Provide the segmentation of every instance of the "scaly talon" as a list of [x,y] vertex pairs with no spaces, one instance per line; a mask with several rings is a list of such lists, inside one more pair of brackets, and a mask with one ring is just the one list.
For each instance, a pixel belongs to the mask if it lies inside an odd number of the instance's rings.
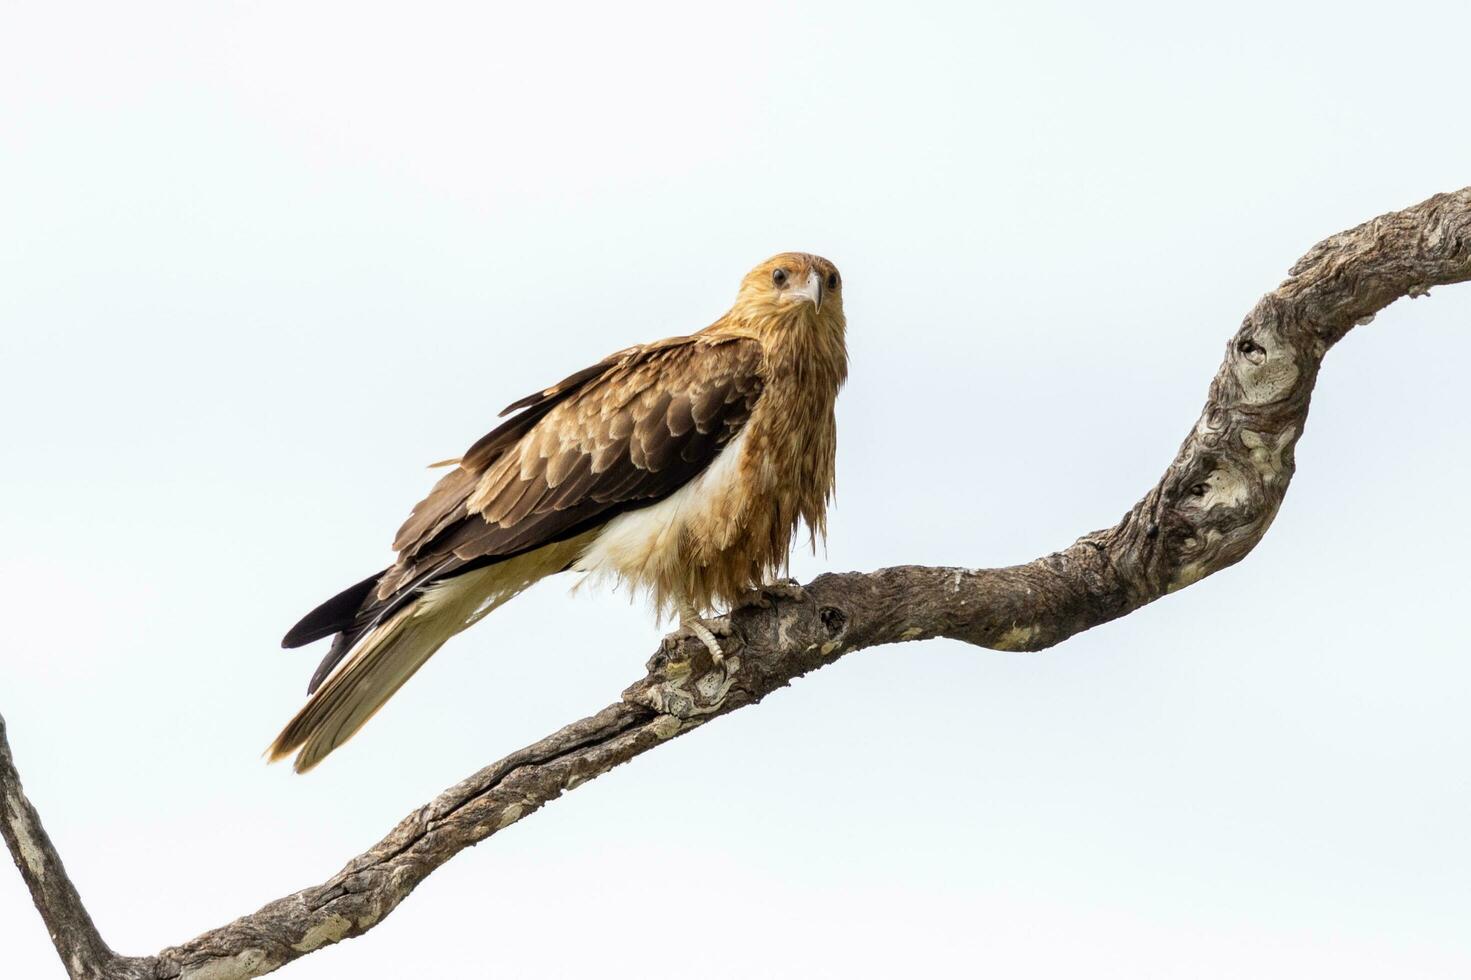
[[725,635],[730,635],[729,621],[723,618],[711,621],[709,625],[699,617],[694,608],[688,604],[681,604],[679,611],[680,619],[680,630],[670,636],[671,640],[683,633],[694,636],[705,646],[717,666],[724,665],[724,654],[716,636],[716,632],[709,627],[713,625]]
[[702,642],[710,653],[714,662],[718,666],[724,663],[724,654],[714,633],[710,630],[698,619],[686,622],[683,626]]
[[794,578],[785,578],[769,584],[762,586],[761,591],[768,595],[796,602],[804,601],[808,598],[807,590]]
[[743,595],[738,603],[738,607],[771,608],[773,599],[801,602],[807,598],[807,591],[794,579],[787,578],[759,586]]

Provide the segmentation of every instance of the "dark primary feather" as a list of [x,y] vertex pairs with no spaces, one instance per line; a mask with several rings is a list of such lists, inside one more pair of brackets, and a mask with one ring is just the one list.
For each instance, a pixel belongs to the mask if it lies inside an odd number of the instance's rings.
[[366,630],[355,628],[346,628],[335,636],[327,654],[319,664],[309,681],[307,695],[313,695],[336,666],[342,660]]
[[283,648],[295,648],[349,628],[363,605],[376,587],[385,571],[380,571],[353,585],[327,600],[310,612],[287,633],[282,642]]
[[671,495],[711,463],[746,423],[762,390],[760,344],[751,339],[684,337],[623,351],[507,408],[518,413],[476,442],[415,508],[396,536],[397,563],[322,604],[288,633],[284,645],[296,646],[333,633],[339,634],[312,680],[313,691],[364,633],[415,598],[427,585],[582,533],[629,509],[650,505]]

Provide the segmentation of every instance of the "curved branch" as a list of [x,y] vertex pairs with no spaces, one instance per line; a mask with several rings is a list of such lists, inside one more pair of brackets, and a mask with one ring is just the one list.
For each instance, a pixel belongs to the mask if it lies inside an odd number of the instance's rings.
[[1321,242],[1292,268],[1290,278],[1260,301],[1233,336],[1200,417],[1159,482],[1113,527],[1086,535],[1063,550],[1020,566],[988,570],[903,566],[866,573],[824,574],[803,589],[783,589],[732,613],[725,666],[715,666],[699,641],[667,642],[620,701],[477,772],[402,820],[384,839],[326,882],[286,896],[241,919],[144,960],[115,957],[97,935],[18,785],[0,725],[0,785],[5,791],[5,837],[73,977],[236,978],[260,976],[312,951],[372,929],[439,865],[575,787],[672,738],[749,704],[850,652],[883,644],[943,636],[998,650],[1040,650],[1129,612],[1241,560],[1266,533],[1286,492],[1319,367],[1330,346],[1399,297],[1424,295],[1432,286],[1471,280],[1471,193],[1470,187],[1373,220]]

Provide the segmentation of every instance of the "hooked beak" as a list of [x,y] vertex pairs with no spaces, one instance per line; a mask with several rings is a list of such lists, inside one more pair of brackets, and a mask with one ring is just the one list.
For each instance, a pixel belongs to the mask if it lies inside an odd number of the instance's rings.
[[799,297],[804,298],[812,302],[815,308],[820,309],[823,296],[823,281],[819,272],[815,270],[810,272],[805,284],[792,287],[792,295],[794,299]]

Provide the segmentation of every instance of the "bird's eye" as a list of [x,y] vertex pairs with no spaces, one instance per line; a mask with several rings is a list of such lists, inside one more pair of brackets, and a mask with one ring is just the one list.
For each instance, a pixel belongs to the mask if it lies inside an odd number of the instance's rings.
[[787,284],[788,278],[788,272],[783,268],[776,268],[772,274],[772,280],[776,287],[781,288]]
[[836,290],[838,287],[838,278],[836,273],[830,273],[827,278],[826,283],[826,288],[829,290]]

